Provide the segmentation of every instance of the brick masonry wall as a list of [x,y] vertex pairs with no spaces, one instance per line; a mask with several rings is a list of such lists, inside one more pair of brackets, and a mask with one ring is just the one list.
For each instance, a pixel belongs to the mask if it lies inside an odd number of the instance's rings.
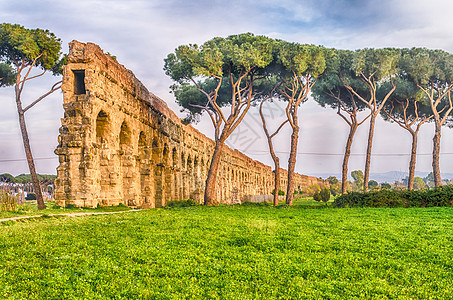
[[[164,101],[148,91],[144,85],[127,69],[95,44],[71,41],[68,64],[64,69],[62,90],[65,114],[61,121],[59,144],[55,152],[59,157],[60,164],[57,170],[56,191],[55,196],[57,205],[65,206],[69,204],[77,206],[117,205],[122,204],[147,208],[164,206],[168,200],[192,199],[201,202],[203,197],[205,182],[214,145],[213,141],[189,125],[185,125],[168,107]],[[217,191],[217,201],[225,204],[271,198],[261,195],[271,195],[273,188],[273,175],[271,167],[267,166],[225,146],[218,178]],[[312,184],[326,184],[322,179],[297,174],[295,187],[303,189]],[[282,190],[286,190],[286,171],[282,169]]]

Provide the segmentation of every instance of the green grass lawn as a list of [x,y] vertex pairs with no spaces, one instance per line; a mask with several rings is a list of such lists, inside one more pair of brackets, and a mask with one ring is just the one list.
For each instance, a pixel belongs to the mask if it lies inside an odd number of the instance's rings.
[[27,201],[22,205],[18,205],[15,211],[0,211],[0,219],[8,218],[12,217],[29,216],[44,215],[65,213],[84,212],[98,212],[119,211],[130,210],[130,208],[125,206],[114,206],[94,208],[69,208],[56,207],[53,201],[45,202],[46,206],[46,210],[38,210],[37,208],[36,201]]
[[291,208],[241,206],[219,207],[193,207],[177,209],[156,209],[124,214],[85,216],[74,218],[42,218],[19,222],[0,223],[0,299],[332,299],[453,299],[453,208],[405,208],[303,209],[307,200],[299,200],[301,205]]

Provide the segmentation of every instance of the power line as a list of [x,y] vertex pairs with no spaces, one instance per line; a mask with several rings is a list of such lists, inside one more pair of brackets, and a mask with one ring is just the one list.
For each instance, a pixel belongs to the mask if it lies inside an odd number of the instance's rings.
[[[27,159],[3,159],[5,160],[0,160],[0,164],[2,162],[16,162],[27,161]],[[34,158],[34,160],[45,160],[58,159],[58,156],[54,156],[56,157],[50,157],[38,158]]]
[[[321,156],[344,156],[344,153],[328,153],[306,152],[297,152],[298,155]],[[397,157],[410,156],[410,153],[372,153],[371,156],[382,157]],[[258,150],[254,151],[240,151],[247,154],[258,155],[267,155],[270,153],[265,150]],[[24,158],[22,159],[4,159],[0,160],[0,163],[9,162],[19,162],[28,161]],[[34,158],[35,161],[44,160],[49,160],[58,159],[58,155],[54,157],[50,157]],[[351,153],[350,156],[366,156],[366,153]],[[419,153],[421,154],[416,154],[416,156],[431,156],[433,153]],[[440,153],[440,155],[453,155],[453,152],[443,152],[445,153]],[[289,154],[289,152],[283,151],[276,151],[276,153],[281,154]]]
[[[344,156],[344,153],[327,153],[307,152],[297,152],[298,155],[324,156]],[[386,157],[410,156],[412,154],[410,153],[372,153],[371,156]],[[244,151],[244,153],[256,155],[267,155],[269,152],[265,150],[258,150],[256,151]],[[366,153],[351,153],[350,156],[366,156]],[[418,156],[432,156],[432,153],[419,153],[415,155]],[[275,151],[276,153],[283,154],[289,154],[289,152],[285,151]],[[440,153],[440,155],[452,155],[453,153],[453,152],[443,152],[445,153]]]

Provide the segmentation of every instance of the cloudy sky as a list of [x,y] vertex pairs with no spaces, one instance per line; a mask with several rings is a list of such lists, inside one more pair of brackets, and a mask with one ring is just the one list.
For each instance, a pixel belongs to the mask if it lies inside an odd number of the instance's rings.
[[[151,0],[80,0],[76,1],[56,0],[0,0],[0,22],[17,23],[29,28],[44,28],[53,32],[63,40],[63,52],[67,52],[69,41],[93,42],[117,57],[118,61],[129,69],[155,94],[166,101],[173,110],[183,117],[169,92],[170,79],[163,72],[163,59],[180,44],[201,43],[216,36],[225,36],[246,32],[302,43],[309,43],[344,49],[391,47],[418,47],[437,48],[453,52],[453,19],[451,15],[453,3],[446,0],[381,0],[377,1],[351,0],[258,0],[209,0],[167,0],[163,1]],[[339,174],[348,127],[330,108],[321,108],[311,98],[301,109],[301,130],[296,171],[306,174]],[[37,159],[38,173],[54,174],[59,159],[53,153],[56,146],[60,119],[63,115],[61,93],[56,93],[29,111],[26,116],[34,155]],[[17,175],[28,171],[20,135],[12,88],[1,88],[0,96],[0,173],[7,172]],[[371,172],[406,171],[408,167],[410,144],[410,135],[395,124],[379,121],[376,128]],[[269,165],[270,161],[256,109],[252,109],[248,117],[228,141],[229,145]],[[421,132],[417,170],[430,172],[433,128],[429,123]],[[368,127],[366,123],[359,131],[353,146],[350,170],[363,169]],[[447,128],[443,131],[441,163],[441,172],[453,172],[453,141],[452,130]],[[26,87],[24,102],[29,103],[47,90],[58,78],[47,76]],[[275,141],[283,166],[287,160],[289,130],[281,133]],[[276,125],[282,116],[281,107],[268,107],[268,116]],[[208,136],[212,135],[212,125],[204,118],[196,127]]]

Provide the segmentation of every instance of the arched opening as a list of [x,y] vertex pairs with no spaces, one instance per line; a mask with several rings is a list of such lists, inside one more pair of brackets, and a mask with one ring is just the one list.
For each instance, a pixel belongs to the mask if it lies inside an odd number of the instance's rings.
[[118,151],[120,162],[120,174],[122,186],[121,185],[120,193],[122,196],[120,200],[123,204],[130,206],[136,206],[137,204],[135,200],[134,175],[134,158],[132,150],[131,139],[131,131],[129,127],[124,120],[121,125],[119,137],[119,153]]
[[110,205],[109,200],[111,198],[113,191],[113,187],[115,184],[114,168],[111,159],[111,149],[109,149],[108,145],[110,129],[110,120],[108,115],[102,109],[98,114],[96,118],[95,128],[96,132],[96,140],[95,140],[97,147],[96,155],[97,161],[97,168],[95,168],[96,180],[99,184],[99,189],[95,194],[97,197],[97,203],[101,205]]
[[171,158],[172,156],[172,161],[171,161],[173,169],[173,180],[174,186],[172,190],[172,195],[170,196],[174,199],[171,200],[178,200],[179,198],[179,193],[180,179],[179,181],[180,172],[178,166],[178,156],[176,148],[173,148],[172,151]]
[[124,121],[121,126],[120,137],[119,139],[120,145],[130,146],[131,144],[131,132],[126,122]]
[[163,152],[157,139],[158,138],[154,138],[152,144],[152,163],[154,171],[153,173],[154,177],[154,182],[155,194],[154,198],[155,202],[155,207],[163,207],[163,173],[164,175],[163,168],[162,159],[161,155]]
[[185,168],[185,160],[184,153],[181,153],[181,169],[184,170]]
[[173,176],[173,169],[171,166],[171,161],[170,149],[167,143],[164,143],[162,154],[162,165],[163,179],[162,206],[165,206],[166,201],[170,201],[175,190]]
[[101,110],[98,114],[96,120],[96,142],[99,144],[106,143],[107,141],[109,120],[108,116],[105,112]]
[[177,166],[177,152],[176,148],[173,148],[172,151],[172,165],[175,169]]
[[140,189],[141,193],[140,202],[142,203],[137,204],[145,208],[153,207],[152,198],[153,187],[152,186],[150,166],[148,146],[146,135],[142,130],[139,135],[138,146],[139,163],[140,183]]

